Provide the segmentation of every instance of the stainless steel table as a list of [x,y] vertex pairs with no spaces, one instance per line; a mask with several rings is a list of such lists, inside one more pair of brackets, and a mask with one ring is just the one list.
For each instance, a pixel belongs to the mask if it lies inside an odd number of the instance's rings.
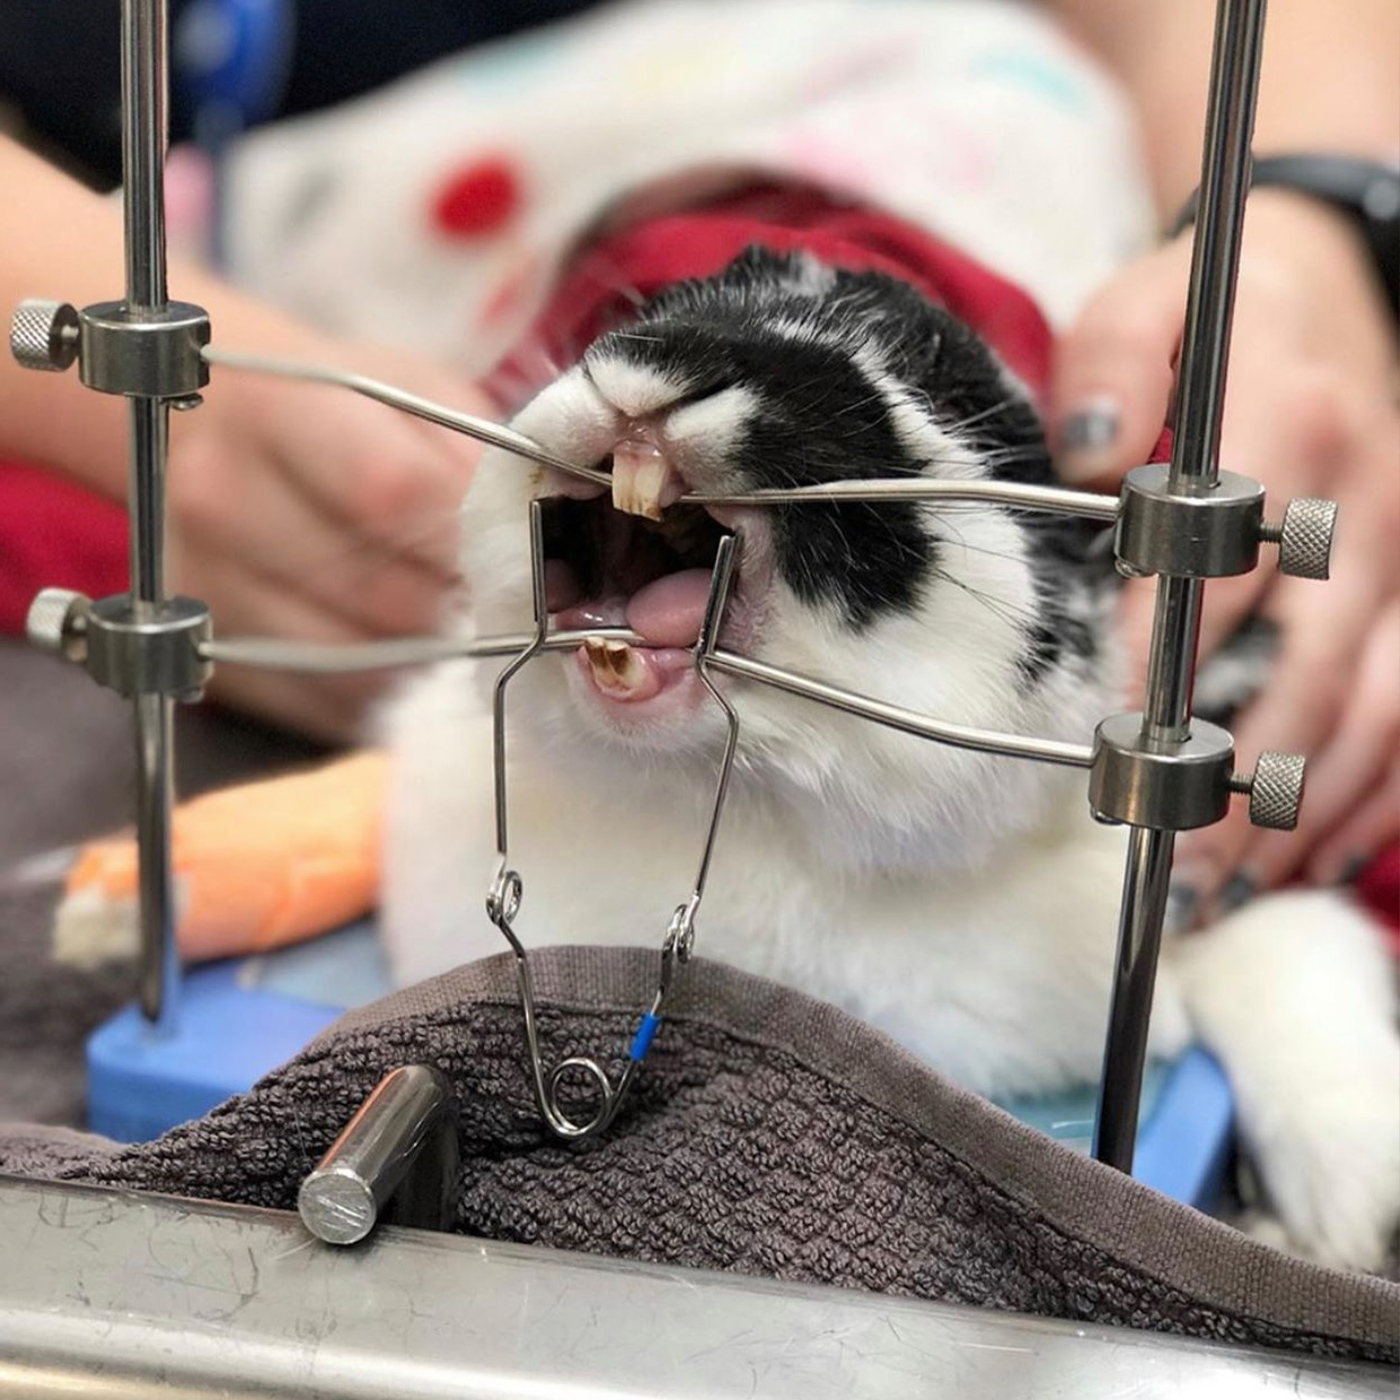
[[732,1276],[626,1263],[387,1227],[363,1246],[341,1251],[310,1239],[294,1215],[0,1177],[0,1398],[138,1400],[142,1397],[391,1397],[395,1400],[669,1400],[673,1397],[789,1397],[793,1400],[975,1397],[979,1400],[1092,1400],[1112,1396],[1237,1400],[1286,1394],[1316,1400],[1395,1394],[1394,1372],[1279,1353],[1256,1352],[1150,1334]]

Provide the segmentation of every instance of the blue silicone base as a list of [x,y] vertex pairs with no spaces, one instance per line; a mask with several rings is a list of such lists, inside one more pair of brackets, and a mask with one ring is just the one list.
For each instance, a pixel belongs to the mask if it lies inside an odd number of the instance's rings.
[[293,1057],[349,1006],[365,1004],[392,989],[372,926],[356,925],[312,942],[265,955],[209,964],[188,970],[181,985],[179,1023],[169,1036],[156,1034],[134,1006],[127,1007],[96,1030],[87,1043],[88,1119],[91,1130],[119,1141],[143,1141],[207,1112]]
[[120,1141],[142,1141],[158,1136],[172,1126],[203,1115],[290,1058],[340,1014],[340,1010],[239,987],[236,965],[226,964],[191,972],[182,990],[182,1009],[176,1030],[168,1036],[155,1033],[135,1006],[125,1008],[91,1035],[87,1048],[89,1126],[93,1131]]
[[[1174,1062],[1152,1062],[1144,1078],[1133,1172],[1134,1178],[1172,1198],[1207,1211],[1218,1201],[1233,1138],[1234,1112],[1230,1087],[1218,1062],[1203,1048],[1193,1046]],[[1091,1087],[1039,1099],[1006,1100],[999,1104],[1014,1116],[1084,1155],[1091,1150],[1096,1094]]]

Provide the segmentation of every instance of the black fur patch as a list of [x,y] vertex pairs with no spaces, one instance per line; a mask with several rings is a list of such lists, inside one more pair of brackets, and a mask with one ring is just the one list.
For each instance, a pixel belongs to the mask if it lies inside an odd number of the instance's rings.
[[[743,489],[805,485],[838,480],[916,475],[937,465],[911,453],[901,440],[884,401],[855,360],[862,349],[875,353],[885,371],[935,412],[980,454],[992,479],[1043,484],[1054,477],[1037,413],[973,332],[913,289],[886,274],[835,271],[828,286],[814,292],[812,278],[824,274],[806,257],[751,248],[716,277],[677,284],[651,301],[631,327],[605,336],[590,351],[649,367],[685,383],[688,400],[740,384],[760,403],[735,448],[736,487]],[[864,628],[885,614],[913,611],[924,588],[937,585],[939,539],[927,513],[910,502],[777,508],[773,513],[776,565],[797,596],[810,603],[834,603],[852,628]],[[1039,615],[1028,627],[1022,670],[1027,686],[1037,683],[1066,650],[1089,659],[1095,648],[1089,601],[1105,571],[1088,551],[1097,527],[1066,517],[1020,512],[1038,592]]]

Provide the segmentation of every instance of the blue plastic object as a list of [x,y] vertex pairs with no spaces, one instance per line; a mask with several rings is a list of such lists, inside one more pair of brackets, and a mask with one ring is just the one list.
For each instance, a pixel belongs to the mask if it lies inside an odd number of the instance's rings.
[[[93,1130],[121,1141],[147,1140],[220,1104],[294,1056],[347,1007],[365,1004],[392,989],[373,925],[361,923],[308,943],[268,954],[191,969],[184,981],[179,1029],[169,1038],[156,1037],[133,1006],[106,1023],[88,1040],[89,1120]],[[1208,1211],[1218,1198],[1232,1137],[1233,1109],[1228,1083],[1217,1062],[1201,1048],[1190,1049],[1176,1062],[1150,1065],[1144,1084],[1134,1176],[1169,1197]],[[1038,1099],[1005,1101],[1000,1105],[1024,1122],[1077,1151],[1089,1152],[1095,1104],[1092,1086],[1082,1090]],[[635,1060],[644,1056],[660,1022],[647,1014],[641,1021],[629,1052]]]
[[227,267],[228,197],[226,159],[231,142],[250,127],[276,115],[289,81],[294,38],[294,12],[289,0],[195,0],[182,11],[172,40],[174,82],[191,108],[194,140],[209,158],[212,181],[212,205],[209,216],[209,256],[215,267]]
[[1206,1050],[1195,1046],[1173,1064],[1164,1079],[1155,1110],[1140,1127],[1135,1157],[1134,1177],[1165,1195],[1209,1212],[1219,1201],[1234,1135],[1234,1105],[1229,1083],[1221,1066]]
[[[1133,1175],[1138,1180],[1173,1199],[1209,1211],[1218,1201],[1233,1136],[1234,1108],[1228,1081],[1217,1061],[1202,1047],[1191,1047],[1176,1062],[1151,1062],[1144,1079]],[[1082,1089],[1038,1099],[1003,1100],[999,1105],[1023,1122],[1086,1155],[1091,1148],[1096,1096],[1092,1085]]]
[[646,1056],[660,1024],[661,1018],[650,1011],[643,1015],[629,1051],[629,1058],[639,1062]]
[[195,111],[218,107],[229,113],[240,129],[271,118],[278,109],[287,84],[293,36],[293,14],[288,0],[196,0],[184,8],[174,35],[173,52],[175,76]]
[[365,1004],[391,989],[374,928],[362,923],[307,944],[265,955],[205,965],[188,971],[183,982],[179,1023],[173,1035],[156,1035],[135,1006],[129,1006],[101,1026],[87,1041],[88,1119],[92,1130],[119,1141],[149,1141],[177,1124],[201,1116],[290,1059],[349,1006]]

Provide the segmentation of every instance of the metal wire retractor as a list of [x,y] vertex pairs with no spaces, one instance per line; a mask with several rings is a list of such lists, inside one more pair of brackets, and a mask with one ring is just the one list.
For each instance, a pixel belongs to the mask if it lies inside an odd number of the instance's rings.
[[[691,895],[674,910],[661,948],[657,988],[629,1044],[626,1064],[615,1085],[599,1062],[587,1056],[571,1056],[546,1069],[540,1036],[536,1000],[527,952],[514,927],[524,898],[524,879],[509,861],[505,708],[506,687],[525,665],[547,647],[548,623],[544,570],[543,515],[540,500],[530,504],[531,583],[534,632],[525,648],[503,668],[493,687],[493,758],[497,864],[486,899],[486,914],[504,936],[514,954],[535,1098],[545,1123],[557,1137],[575,1142],[605,1131],[623,1105],[660,1026],[678,967],[688,961],[694,945],[696,916],[702,900],[737,749],[740,723],[736,712],[707,673],[733,577],[738,542],[728,535],[720,543],[701,627],[693,652],[696,674],[726,717],[727,735],[703,851]],[[570,1073],[579,1073],[592,1083],[594,1092],[592,1113],[580,1122],[561,1107],[561,1086]]]

